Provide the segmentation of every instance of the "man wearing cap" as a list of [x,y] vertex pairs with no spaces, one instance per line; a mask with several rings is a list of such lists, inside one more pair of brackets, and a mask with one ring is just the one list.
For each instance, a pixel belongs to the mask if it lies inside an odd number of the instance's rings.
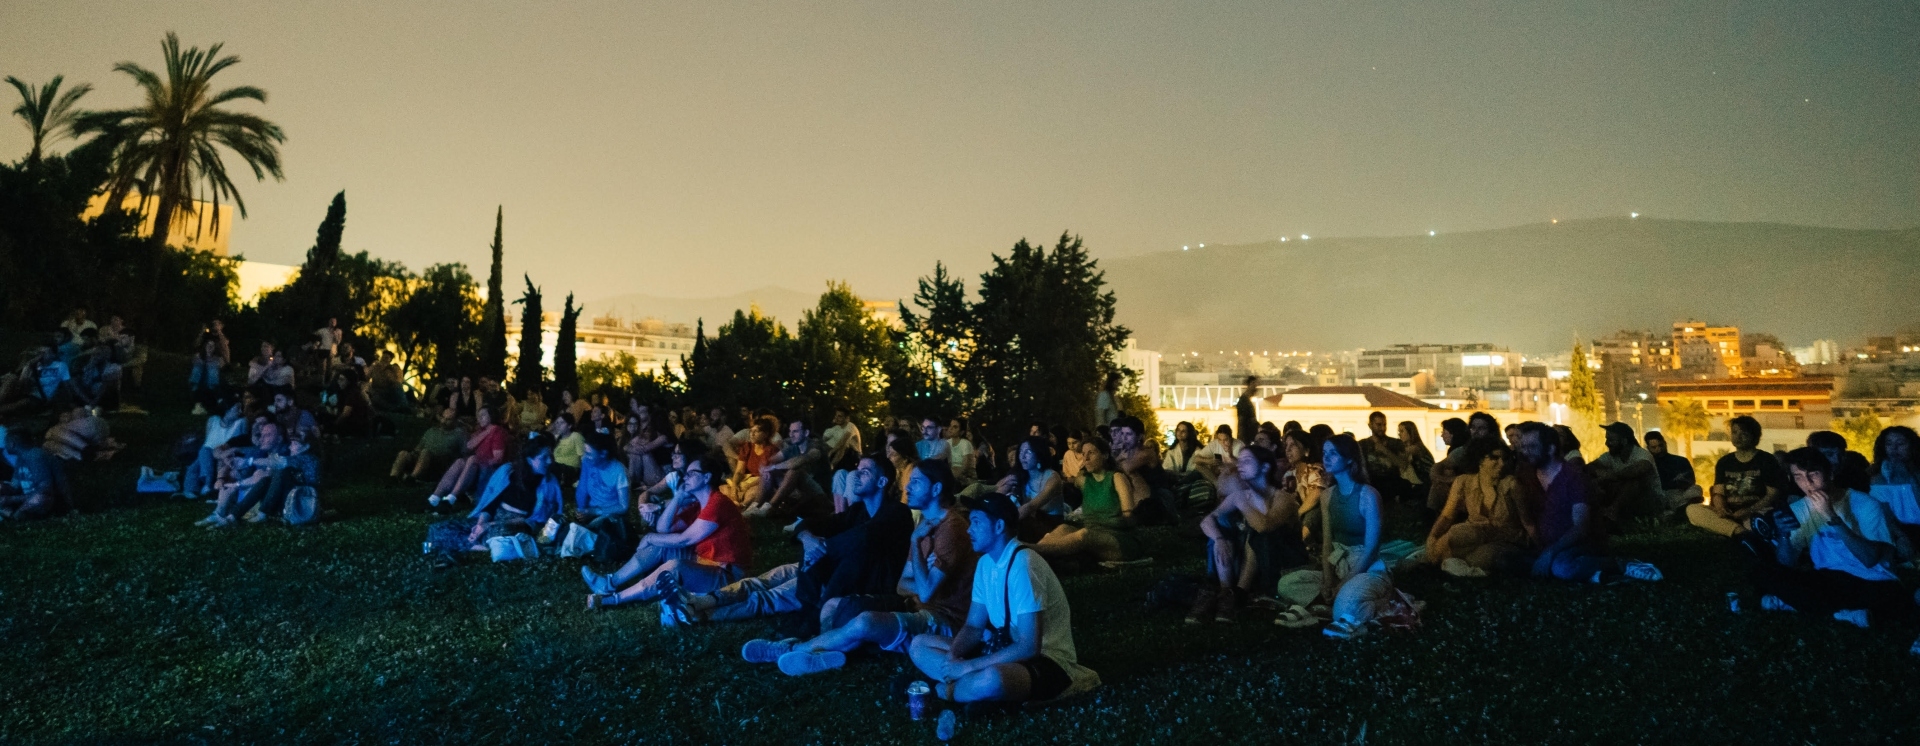
[[933,692],[939,699],[951,702],[998,701],[1002,702],[1047,701],[1097,688],[1100,682],[1098,674],[1078,664],[1071,628],[1071,610],[1058,579],[1044,559],[1015,538],[1020,513],[1013,499],[1005,494],[991,493],[961,501],[968,510],[968,533],[972,547],[980,555],[974,576],[966,624],[953,635],[925,634],[913,639],[909,654],[916,667],[934,682]]
[[1657,465],[1650,452],[1641,447],[1632,426],[1622,422],[1615,422],[1604,427],[1607,452],[1594,460],[1586,467],[1598,492],[1598,508],[1610,524],[1618,525],[1622,520],[1644,515],[1655,515],[1662,512],[1663,494]]

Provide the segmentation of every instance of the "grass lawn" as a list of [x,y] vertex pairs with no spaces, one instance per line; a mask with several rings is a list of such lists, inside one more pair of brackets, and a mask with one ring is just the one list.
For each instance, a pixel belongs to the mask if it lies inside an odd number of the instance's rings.
[[[903,706],[885,700],[886,682],[907,665],[903,656],[857,658],[841,671],[798,680],[738,660],[740,644],[771,629],[765,621],[678,631],[659,628],[651,605],[586,614],[575,560],[550,559],[433,571],[419,552],[428,522],[422,488],[388,485],[383,474],[400,439],[331,446],[322,503],[337,514],[315,527],[257,526],[216,533],[190,527],[207,508],[131,494],[138,465],[162,463],[164,444],[197,422],[157,394],[146,397],[152,417],[114,417],[115,435],[136,445],[114,462],[76,469],[82,513],[40,524],[0,525],[0,743],[544,743],[932,743],[932,722],[910,722]],[[1081,661],[1101,673],[1106,686],[1072,705],[969,722],[956,740],[965,743],[1883,743],[1920,743],[1920,662],[1905,653],[1918,629],[1884,627],[1867,630],[1786,614],[1729,614],[1723,593],[1744,587],[1737,562],[1717,540],[1679,529],[1626,538],[1620,550],[1660,565],[1666,583],[1598,588],[1407,573],[1401,586],[1429,603],[1422,628],[1342,643],[1269,625],[1263,613],[1231,626],[1186,627],[1177,612],[1142,612],[1144,590],[1168,572],[1199,570],[1201,547],[1164,529],[1149,533],[1155,567],[1065,576]],[[770,525],[759,525],[757,553],[764,568],[798,554]],[[155,392],[179,391],[180,375],[161,359],[148,386]]]

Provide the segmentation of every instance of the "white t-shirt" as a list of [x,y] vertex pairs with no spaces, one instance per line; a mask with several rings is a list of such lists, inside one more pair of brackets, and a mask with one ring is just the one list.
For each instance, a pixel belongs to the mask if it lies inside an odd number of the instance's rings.
[[231,440],[249,432],[249,424],[245,417],[238,418],[231,423],[226,423],[221,415],[215,415],[208,418],[203,441],[203,448],[214,449],[225,445]]
[[1012,615],[1040,612],[1042,626],[1041,653],[1057,663],[1068,675],[1073,682],[1062,696],[1098,687],[1100,681],[1097,673],[1078,664],[1076,650],[1072,635],[1069,603],[1055,574],[1044,559],[1020,542],[1012,541],[1002,548],[1001,556],[983,555],[976,566],[972,589],[972,602],[986,607],[989,624],[997,628],[1008,628]]
[[973,458],[975,451],[973,446],[967,439],[961,438],[947,442],[950,462],[954,473],[964,479],[970,477],[972,472]]
[[[1808,548],[1813,566],[1818,569],[1839,570],[1869,581],[1898,580],[1886,563],[1870,566],[1862,564],[1839,536],[1840,528],[1830,524],[1820,528],[1811,538]],[[1881,502],[1866,494],[1855,491],[1849,494],[1848,503],[1853,525],[1861,536],[1871,541],[1889,544],[1893,543],[1888,523],[1887,510]],[[1803,526],[1810,522],[1810,509],[1804,498],[1793,502],[1789,507]]]
[[1872,484],[1871,489],[1871,497],[1885,505],[1888,511],[1898,522],[1906,524],[1920,524],[1920,500],[1916,500],[1916,490],[1913,484]]

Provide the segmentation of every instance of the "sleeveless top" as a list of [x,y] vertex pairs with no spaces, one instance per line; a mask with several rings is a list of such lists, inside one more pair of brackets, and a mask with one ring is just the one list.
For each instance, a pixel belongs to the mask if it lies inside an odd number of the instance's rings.
[[[1023,492],[1021,504],[1028,503],[1035,500],[1048,483],[1059,478],[1056,472],[1049,470],[1042,470],[1036,473],[1029,474]],[[1056,498],[1053,503],[1041,511],[1047,515],[1059,516],[1064,515],[1066,509],[1065,500]]]
[[1099,527],[1117,527],[1122,515],[1121,505],[1117,492],[1114,472],[1104,472],[1104,478],[1097,479],[1093,474],[1087,475],[1081,488],[1082,492],[1081,514],[1085,525]]
[[1327,504],[1330,536],[1335,543],[1351,546],[1359,546],[1365,543],[1366,520],[1361,512],[1360,490],[1355,490],[1356,494],[1348,494],[1342,491],[1338,482],[1331,480],[1321,497]]

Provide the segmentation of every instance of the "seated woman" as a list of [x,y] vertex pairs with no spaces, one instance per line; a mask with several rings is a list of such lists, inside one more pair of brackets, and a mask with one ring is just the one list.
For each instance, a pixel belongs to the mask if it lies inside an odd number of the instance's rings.
[[[736,505],[714,486],[728,475],[726,463],[719,454],[705,453],[688,465],[681,481],[700,507],[695,520],[682,531],[650,533],[642,538],[633,559],[599,585],[590,576],[587,583],[596,591],[588,596],[588,610],[630,603],[652,601],[678,589],[691,593],[709,593],[743,577],[752,560],[750,528]],[[663,560],[642,575],[650,557],[691,547],[693,557],[682,555]]]
[[1238,479],[1224,480],[1221,504],[1201,521],[1200,528],[1208,539],[1208,563],[1214,587],[1201,589],[1185,621],[1195,625],[1209,618],[1219,622],[1232,622],[1242,597],[1257,588],[1272,588],[1275,568],[1303,565],[1307,559],[1299,528],[1297,497],[1278,488],[1288,466],[1271,450],[1256,446],[1245,449],[1235,463]]
[[489,407],[480,407],[476,414],[477,429],[466,441],[464,449],[465,455],[457,459],[446,469],[429,500],[429,506],[456,505],[460,495],[476,487],[497,467],[506,460],[506,447],[508,435],[505,428],[495,423],[495,411]]
[[188,384],[191,398],[194,402],[193,415],[200,416],[218,412],[217,402],[223,394],[224,386],[222,371],[227,361],[221,352],[218,341],[210,337],[206,337],[190,362]]
[[1217,468],[1210,473],[1205,467],[1204,449],[1200,445],[1197,438],[1197,431],[1190,422],[1182,421],[1176,425],[1174,433],[1175,442],[1163,453],[1161,466],[1166,476],[1171,479],[1176,500],[1185,507],[1211,506],[1217,495],[1213,482],[1218,473]]
[[1030,436],[1018,445],[1015,460],[1017,467],[996,486],[996,492],[1013,496],[1019,507],[1018,536],[1022,542],[1034,543],[1064,524],[1068,509],[1063,498],[1063,480],[1047,439],[1040,436]]
[[613,437],[598,433],[585,436],[586,448],[575,487],[575,521],[598,536],[595,557],[604,560],[616,555],[611,553],[625,547],[630,537],[625,517],[630,509],[632,491],[628,479],[627,466],[618,455]]
[[208,416],[200,448],[194,460],[185,471],[181,493],[176,496],[193,499],[206,497],[219,473],[219,462],[234,448],[232,444],[245,438],[248,432],[248,424],[243,414],[243,404],[238,401],[221,401],[214,404],[215,414]]
[[1897,526],[1911,541],[1920,542],[1920,496],[1916,496],[1916,480],[1920,478],[1920,438],[1912,428],[1896,425],[1884,429],[1876,438],[1873,449],[1873,461],[1870,494],[1887,507]]
[[23,428],[5,429],[4,437],[0,437],[0,453],[13,472],[7,482],[0,482],[0,520],[34,520],[60,515],[71,508],[70,493],[63,465],[59,460],[34,444],[32,438]]
[[77,405],[61,416],[60,421],[46,432],[44,447],[48,453],[67,461],[108,461],[122,449],[123,445],[111,437],[109,425],[105,419],[95,414],[86,407]]
[[437,555],[436,564],[450,564],[459,552],[486,551],[488,539],[534,533],[536,528],[559,511],[561,498],[558,482],[550,470],[553,439],[545,433],[533,433],[521,444],[519,456],[496,470],[480,494],[472,511],[464,518],[455,518],[429,526],[429,551]]
[[1082,499],[1077,526],[1070,521],[1047,533],[1034,547],[1048,559],[1084,556],[1097,560],[1103,567],[1112,568],[1149,560],[1138,560],[1141,546],[1131,532],[1134,503],[1116,487],[1120,475],[1109,468],[1110,447],[1104,439],[1091,438],[1081,442],[1082,473],[1073,480],[1081,491]]
[[1322,487],[1301,484],[1304,496],[1318,507],[1322,529],[1320,569],[1296,571],[1281,581],[1282,590],[1318,587],[1318,591],[1305,594],[1332,600],[1331,621],[1324,631],[1327,636],[1345,640],[1363,634],[1376,620],[1402,626],[1410,624],[1416,612],[1409,598],[1395,589],[1388,570],[1418,548],[1408,542],[1383,542],[1382,535],[1384,521],[1380,493],[1366,483],[1366,473],[1359,444],[1351,434],[1343,433],[1327,438],[1321,448],[1322,465],[1330,480]]
[[1452,479],[1448,496],[1426,539],[1427,559],[1452,576],[1479,577],[1491,574],[1523,574],[1526,569],[1526,550],[1533,530],[1522,504],[1515,472],[1516,459],[1507,447],[1493,440],[1474,440],[1462,462],[1460,475]]

